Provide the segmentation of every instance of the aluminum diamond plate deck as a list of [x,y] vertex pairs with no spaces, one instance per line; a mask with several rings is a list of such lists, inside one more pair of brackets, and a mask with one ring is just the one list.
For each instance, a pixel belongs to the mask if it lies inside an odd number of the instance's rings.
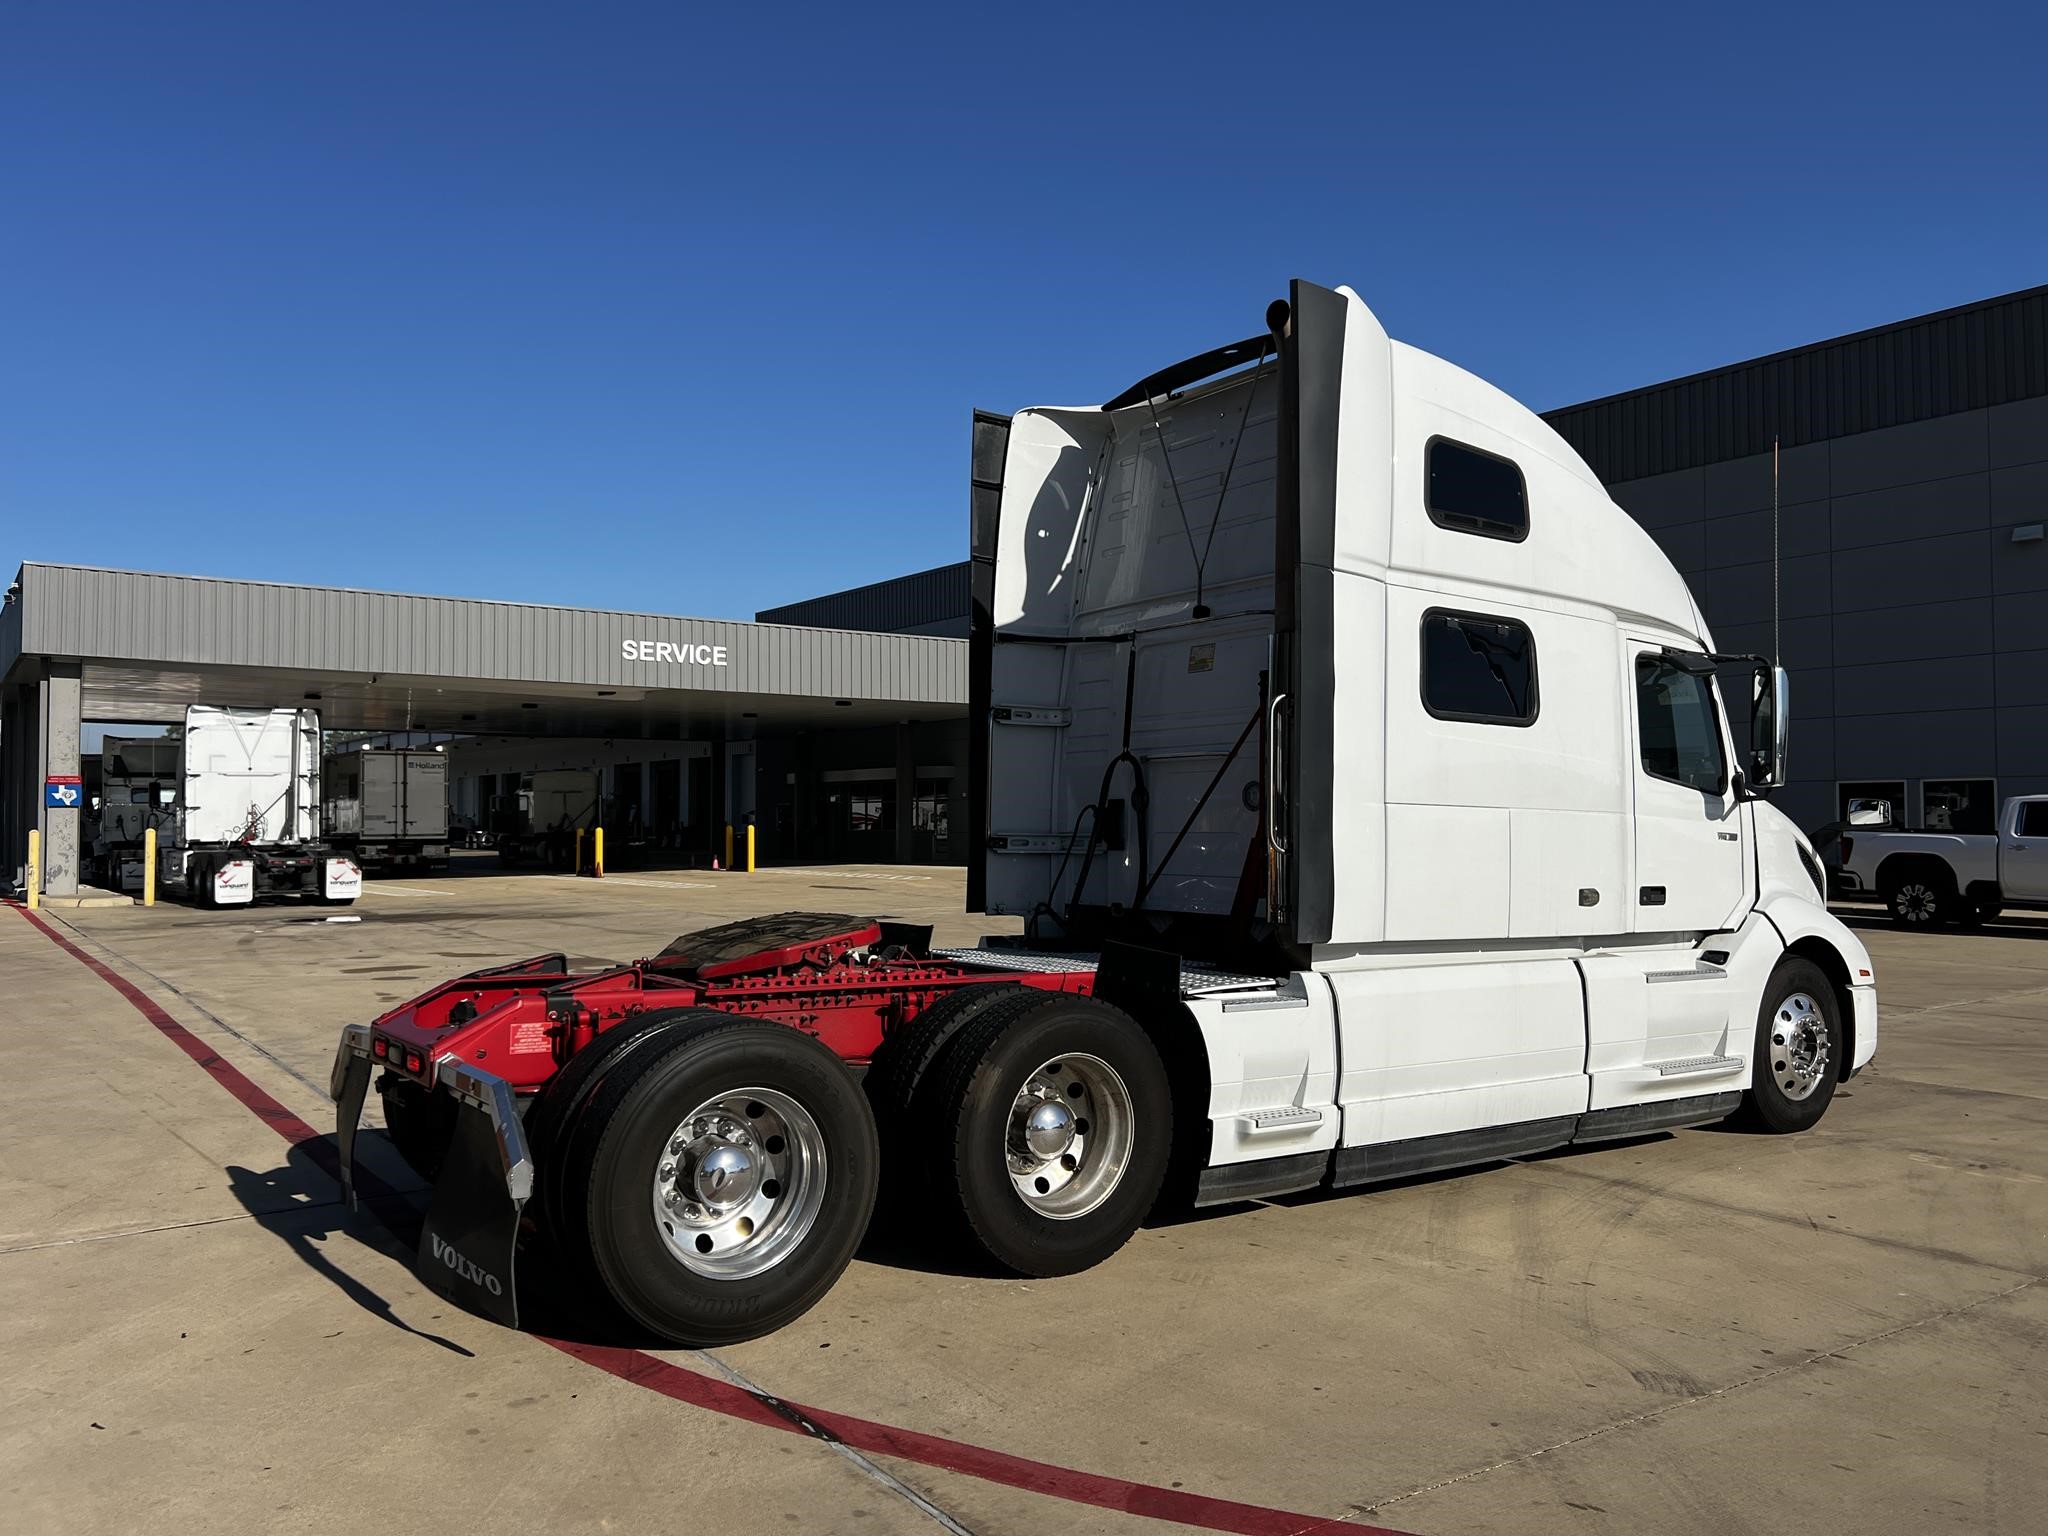
[[[933,949],[932,958],[970,965],[1033,973],[1066,973],[1092,971],[1099,967],[1100,955],[1092,952],[1048,952],[967,947]],[[1272,989],[1275,978],[1225,972],[1205,967],[1183,964],[1180,976],[1180,991],[1185,995],[1249,988]]]

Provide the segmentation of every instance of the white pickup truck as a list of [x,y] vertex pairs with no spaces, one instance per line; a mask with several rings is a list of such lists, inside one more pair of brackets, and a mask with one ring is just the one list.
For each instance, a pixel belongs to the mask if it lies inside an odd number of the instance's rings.
[[1969,927],[1993,918],[2009,907],[2048,907],[2048,794],[2008,798],[2001,808],[1995,834],[1889,830],[1890,808],[1884,801],[1870,802],[1867,812],[1855,804],[1840,840],[1841,860],[1837,889],[1844,895],[1874,894],[1882,898],[1899,926],[1921,928],[1952,922]]

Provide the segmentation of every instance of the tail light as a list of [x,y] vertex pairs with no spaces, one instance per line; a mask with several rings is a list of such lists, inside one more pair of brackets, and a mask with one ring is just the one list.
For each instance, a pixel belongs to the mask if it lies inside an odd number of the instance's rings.
[[382,1038],[374,1038],[372,1042],[372,1055],[378,1059],[388,1059],[390,1052],[390,1046],[388,1041]]
[[408,1052],[405,1058],[405,1068],[409,1073],[418,1074],[423,1070],[423,1058],[418,1052]]

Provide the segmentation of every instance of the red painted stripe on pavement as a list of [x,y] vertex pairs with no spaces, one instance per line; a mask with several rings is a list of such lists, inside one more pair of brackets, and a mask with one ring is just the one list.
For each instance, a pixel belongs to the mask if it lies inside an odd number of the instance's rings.
[[321,1134],[229,1063],[123,976],[64,937],[35,913],[17,905],[15,909],[42,933],[105,981],[237,1100],[286,1139],[295,1142],[324,1140]]
[[662,1395],[768,1427],[806,1434],[801,1418],[857,1451],[897,1458],[1068,1501],[1245,1536],[1309,1536],[1313,1533],[1344,1531],[1362,1536],[1402,1536],[1388,1528],[1242,1503],[1065,1468],[958,1441],[794,1403],[784,1404],[785,1412],[740,1387],[679,1367],[643,1352],[538,1337],[558,1350]]
[[[768,1428],[812,1434],[811,1425],[856,1450],[909,1461],[1071,1502],[1243,1536],[1304,1536],[1339,1531],[1364,1536],[1406,1536],[1390,1528],[1242,1503],[1061,1467],[962,1442],[803,1405],[781,1403],[732,1384],[675,1365],[645,1352],[530,1335],[555,1349],[619,1379],[675,1400]],[[339,1176],[334,1144],[227,1061],[121,975],[65,938],[33,912],[9,901],[31,924],[112,987],[235,1099],[330,1173]],[[371,1192],[372,1179],[365,1170],[358,1180]]]

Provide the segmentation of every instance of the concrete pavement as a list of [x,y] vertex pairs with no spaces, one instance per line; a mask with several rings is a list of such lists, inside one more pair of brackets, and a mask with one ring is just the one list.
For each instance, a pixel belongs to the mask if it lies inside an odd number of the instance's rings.
[[[661,1357],[714,1381],[732,1374],[781,1398],[1082,1473],[1331,1520],[1429,1533],[2032,1530],[2048,1492],[2048,1409],[2035,1367],[2048,1325],[2039,1279],[2048,1260],[2048,922],[2017,918],[1976,935],[1871,932],[1885,1017],[1880,1058],[1803,1138],[1693,1131],[1336,1197],[1305,1196],[1154,1226],[1097,1271],[1051,1283],[989,1278],[875,1243],[816,1311],[785,1332],[729,1351]],[[0,913],[0,962],[12,983],[0,1054],[15,1092],[0,1143],[0,1490],[29,1529],[103,1532],[153,1525],[406,1531],[511,1519],[566,1530],[1161,1530],[1171,1525],[961,1470],[845,1448],[681,1402],[453,1310],[413,1280],[401,1247],[377,1221],[340,1212],[331,1179],[234,1100],[107,984],[14,913]],[[833,869],[581,880],[478,874],[373,884],[350,924],[315,909],[112,909],[40,914],[289,1109],[324,1131],[332,1117],[320,1091],[339,1026],[475,964],[560,948],[582,961],[631,959],[687,929],[751,912],[823,907],[938,922],[941,942],[973,938],[956,871]],[[378,1144],[370,1155],[394,1185],[418,1182]]]

